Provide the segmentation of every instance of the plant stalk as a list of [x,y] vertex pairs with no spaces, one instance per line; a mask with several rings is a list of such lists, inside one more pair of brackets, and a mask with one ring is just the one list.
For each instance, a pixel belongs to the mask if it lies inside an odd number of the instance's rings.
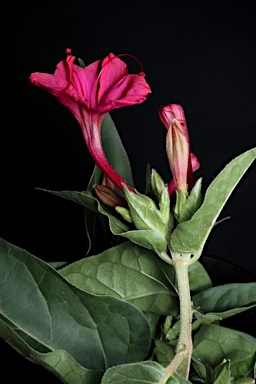
[[192,316],[191,301],[189,281],[188,275],[188,271],[189,261],[182,258],[182,254],[180,257],[173,261],[173,266],[175,269],[177,281],[179,295],[180,305],[180,331],[178,340],[176,348],[176,354],[170,364],[166,367],[165,372],[162,378],[159,382],[159,384],[165,384],[169,377],[175,372],[176,372],[180,375],[186,379],[188,379],[191,361],[192,349],[193,349],[192,338]]

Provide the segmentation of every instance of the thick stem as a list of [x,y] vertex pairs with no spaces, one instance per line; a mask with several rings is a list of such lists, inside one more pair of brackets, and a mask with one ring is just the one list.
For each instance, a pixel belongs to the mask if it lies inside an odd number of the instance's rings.
[[189,261],[182,258],[182,256],[173,261],[173,265],[175,269],[178,287],[179,296],[180,304],[180,331],[178,340],[176,348],[176,354],[172,361],[165,369],[165,373],[159,383],[160,384],[165,384],[169,377],[175,372],[179,373],[183,377],[187,379],[189,374],[193,345],[192,344],[192,337],[191,333],[192,329],[191,325],[192,323],[192,319],[191,300],[189,283],[188,272]]

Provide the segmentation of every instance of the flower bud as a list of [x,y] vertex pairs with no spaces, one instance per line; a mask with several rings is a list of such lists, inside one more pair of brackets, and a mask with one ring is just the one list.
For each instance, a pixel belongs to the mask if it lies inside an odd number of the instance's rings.
[[116,206],[118,207],[115,207],[115,209],[123,218],[124,219],[130,223],[133,223],[133,221],[130,213],[128,209],[124,207],[120,206]]
[[173,224],[173,216],[171,211],[170,210],[170,197],[169,195],[167,186],[165,186],[161,193],[159,201],[159,207],[161,214],[162,219],[164,223],[168,225],[170,229],[172,228]]
[[151,186],[153,191],[159,202],[160,197],[162,192],[165,187],[165,184],[163,180],[157,172],[157,171],[153,169],[151,173]]
[[166,149],[169,163],[173,176],[176,186],[177,191],[187,192],[187,183],[188,165],[190,158],[189,144],[185,135],[181,124],[178,120],[174,120],[169,129],[167,133],[166,142]]
[[125,199],[108,186],[100,185],[94,185],[94,190],[96,194],[100,201],[109,206],[113,208],[118,206],[127,207],[127,203]]

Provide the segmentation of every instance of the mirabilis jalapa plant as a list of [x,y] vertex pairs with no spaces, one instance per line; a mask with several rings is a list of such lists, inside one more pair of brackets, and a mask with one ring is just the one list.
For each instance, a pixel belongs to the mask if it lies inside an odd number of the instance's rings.
[[135,188],[129,161],[110,114],[113,109],[143,103],[151,92],[142,68],[140,74],[129,74],[124,61],[111,53],[105,58],[86,66],[80,58],[75,65],[76,57],[67,49],[67,58],[59,63],[54,74],[32,73],[29,81],[53,95],[73,113],[80,126],[88,149],[95,163],[94,171],[86,191],[47,191],[84,206],[86,231],[89,243],[88,253],[84,258],[71,263],[48,263],[1,239],[0,275],[1,289],[0,336],[25,357],[53,373],[61,382],[70,384],[205,383],[225,384],[232,383],[254,383],[256,375],[256,339],[249,334],[222,326],[221,320],[256,306],[256,282],[226,284],[213,287],[210,277],[199,260],[208,237],[231,193],[256,157],[256,148],[251,149],[233,159],[215,178],[203,194],[201,177],[195,182],[193,173],[201,165],[191,150],[184,110],[179,104],[170,104],[159,109],[160,122],[166,129],[166,151],[173,179],[166,183],[154,168],[147,173],[145,193],[141,193]]

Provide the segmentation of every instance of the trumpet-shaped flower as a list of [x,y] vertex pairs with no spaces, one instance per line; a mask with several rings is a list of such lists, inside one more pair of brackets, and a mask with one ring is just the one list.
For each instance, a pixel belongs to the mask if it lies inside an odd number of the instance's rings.
[[199,168],[200,164],[196,156],[190,152],[190,142],[183,108],[177,104],[170,104],[159,109],[159,118],[167,130],[166,145],[166,149],[169,163],[173,176],[173,178],[169,184],[168,187],[169,194],[171,195],[175,189],[183,192],[187,192],[187,190],[191,190],[194,184],[193,172]]
[[142,72],[138,74],[128,74],[128,70],[126,64],[120,59],[112,53],[102,60],[98,60],[83,68],[73,63],[77,57],[70,55],[71,49],[66,49],[67,58],[59,63],[54,74],[41,73],[37,72],[31,74],[30,81],[35,85],[39,86],[53,95],[74,114],[81,127],[83,135],[89,151],[94,161],[107,177],[121,190],[123,190],[122,184],[126,184],[131,191],[132,189],[112,167],[109,163],[104,153],[100,134],[101,124],[106,113],[113,109],[142,103],[151,90],[145,79],[145,74]]

